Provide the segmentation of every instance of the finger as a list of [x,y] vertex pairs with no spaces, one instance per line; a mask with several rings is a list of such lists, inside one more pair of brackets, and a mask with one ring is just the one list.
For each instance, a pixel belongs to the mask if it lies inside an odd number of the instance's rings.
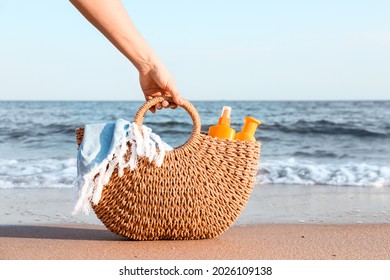
[[[155,106],[152,107],[148,110],[152,113],[155,113],[156,109],[155,110]],[[150,101],[153,97],[151,96],[145,96],[146,101]]]
[[150,92],[146,93],[148,94],[144,93],[145,99],[146,100],[148,101],[154,98],[155,97],[161,96],[162,94],[161,92],[157,91],[157,92],[150,93],[152,92]]
[[175,103],[178,105],[182,105],[184,101],[183,100],[180,95],[180,94],[176,88],[175,88],[171,91],[171,95],[174,102]]
[[162,106],[165,108],[169,108],[170,104],[167,100],[163,100],[165,101],[162,101]]
[[157,103],[155,106],[157,110],[158,109],[159,110],[163,107],[161,103]]
[[155,97],[162,96],[162,92],[159,91],[154,93],[150,96]]
[[179,106],[177,104],[172,102],[172,103],[169,104],[169,105],[171,109],[175,109]]

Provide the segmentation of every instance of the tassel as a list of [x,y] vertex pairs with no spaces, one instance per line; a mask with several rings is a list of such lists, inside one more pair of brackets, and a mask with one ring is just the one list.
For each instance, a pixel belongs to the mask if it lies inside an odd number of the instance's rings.
[[[165,148],[160,137],[154,133],[153,133],[151,129],[145,126],[140,127],[135,123],[124,127],[120,138],[115,145],[114,151],[110,154],[98,165],[93,168],[89,173],[77,178],[77,184],[79,191],[79,197],[72,213],[74,215],[81,211],[88,215],[90,211],[90,207],[89,200],[91,199],[93,204],[97,205],[99,203],[104,186],[108,183],[116,167],[118,167],[118,176],[122,177],[124,173],[124,168],[129,167],[131,171],[137,167],[138,161],[138,157],[147,157],[151,164],[154,160],[156,166],[161,167],[165,156]],[[130,157],[127,163],[124,158],[128,150],[127,142],[130,142],[131,146]]]

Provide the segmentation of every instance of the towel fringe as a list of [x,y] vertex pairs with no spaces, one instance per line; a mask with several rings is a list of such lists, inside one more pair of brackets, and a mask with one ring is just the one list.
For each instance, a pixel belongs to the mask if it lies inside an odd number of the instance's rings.
[[[118,176],[123,177],[125,167],[134,170],[137,166],[139,157],[147,157],[150,163],[154,162],[156,166],[161,167],[165,156],[165,147],[160,137],[154,133],[150,128],[143,125],[141,128],[142,134],[136,123],[132,123],[128,128],[123,130],[119,140],[116,144],[113,152],[106,157],[100,164],[92,168],[90,172],[82,176],[78,176],[76,183],[79,190],[78,195],[78,200],[71,215],[75,215],[81,211],[87,215],[90,213],[90,199],[95,206],[99,203],[104,186],[108,183],[116,167],[118,167]],[[131,145],[130,156],[128,161],[125,160],[125,156],[128,150],[128,141]]]

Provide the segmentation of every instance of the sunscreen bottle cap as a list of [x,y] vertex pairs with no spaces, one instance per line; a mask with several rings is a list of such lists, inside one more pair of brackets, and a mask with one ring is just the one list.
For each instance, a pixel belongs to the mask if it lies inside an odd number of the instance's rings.
[[219,125],[223,125],[230,126],[230,125],[231,119],[230,121],[231,109],[232,111],[231,107],[227,106],[223,106],[222,112],[218,122]]

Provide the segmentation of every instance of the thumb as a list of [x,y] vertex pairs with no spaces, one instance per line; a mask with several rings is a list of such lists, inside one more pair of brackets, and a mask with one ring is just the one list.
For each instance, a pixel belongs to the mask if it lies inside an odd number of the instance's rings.
[[171,95],[174,103],[180,106],[181,105],[183,104],[183,100],[179,92],[176,87],[171,89],[170,90],[169,92]]
[[[172,98],[174,103],[178,105],[182,105],[184,101],[183,100],[180,95],[180,93],[177,88],[173,78],[169,73],[167,70],[165,71],[161,71],[157,72],[155,77],[155,81],[165,92],[167,94],[171,95]],[[164,69],[166,68],[161,68]]]

